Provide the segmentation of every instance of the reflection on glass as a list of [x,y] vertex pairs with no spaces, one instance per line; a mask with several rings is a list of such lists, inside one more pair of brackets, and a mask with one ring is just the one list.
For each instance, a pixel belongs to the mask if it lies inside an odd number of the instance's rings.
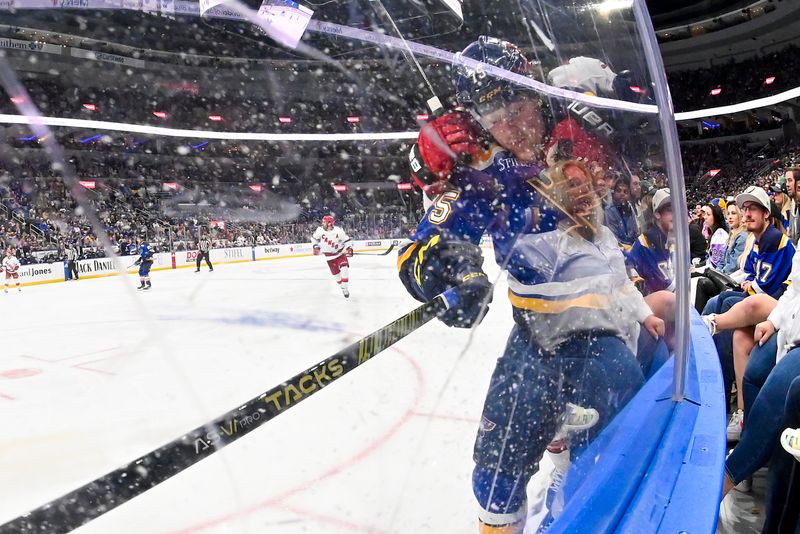
[[[229,528],[239,532],[368,531],[537,532],[568,516],[572,499],[588,487],[587,454],[621,429],[613,423],[675,352],[685,351],[675,319],[689,263],[679,250],[683,188],[662,118],[664,111],[650,52],[629,3],[550,5],[544,3],[378,2],[321,3],[212,1],[112,2],[88,1],[4,7],[0,14],[3,139],[0,150],[4,271],[22,283],[9,318],[1,413],[15,427],[8,444],[32,443],[3,466],[6,487],[19,477],[34,481],[0,507],[0,520],[13,530],[141,531],[142,517],[153,530],[175,532]],[[350,356],[321,360],[358,341]],[[43,401],[42,391],[58,391],[62,402]],[[597,456],[610,465],[620,458],[611,450]]]

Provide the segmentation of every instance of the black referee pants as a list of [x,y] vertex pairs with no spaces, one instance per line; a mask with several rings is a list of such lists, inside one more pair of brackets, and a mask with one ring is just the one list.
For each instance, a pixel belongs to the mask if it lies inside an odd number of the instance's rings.
[[202,252],[203,251],[198,251],[196,263],[196,268],[199,272],[200,268],[201,262],[204,259],[210,271],[213,271],[213,267],[210,261],[210,251]]
[[70,277],[70,279],[73,279],[78,280],[79,278],[77,266],[77,261],[75,260],[68,260],[68,269]]

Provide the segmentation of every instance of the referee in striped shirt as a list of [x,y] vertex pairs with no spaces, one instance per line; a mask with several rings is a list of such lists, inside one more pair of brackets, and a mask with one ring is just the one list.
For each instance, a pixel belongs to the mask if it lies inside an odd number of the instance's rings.
[[196,272],[200,272],[200,268],[201,262],[204,258],[209,268],[210,272],[213,272],[213,267],[210,261],[211,240],[206,237],[200,236],[198,243],[198,248],[196,264]]

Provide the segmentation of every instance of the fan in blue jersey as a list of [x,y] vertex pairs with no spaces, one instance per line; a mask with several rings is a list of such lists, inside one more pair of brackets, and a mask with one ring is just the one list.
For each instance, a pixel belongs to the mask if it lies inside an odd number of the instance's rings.
[[148,242],[143,238],[138,238],[138,248],[139,256],[134,265],[139,265],[139,271],[140,285],[136,289],[143,290],[149,290],[151,286],[150,276],[149,275],[153,262],[154,251]]
[[644,282],[645,294],[663,290],[674,291],[675,287],[673,263],[672,259],[673,247],[669,239],[673,226],[673,215],[669,189],[660,189],[653,195],[652,204],[654,220],[646,230],[637,239],[627,257],[627,262],[629,266],[633,267]]

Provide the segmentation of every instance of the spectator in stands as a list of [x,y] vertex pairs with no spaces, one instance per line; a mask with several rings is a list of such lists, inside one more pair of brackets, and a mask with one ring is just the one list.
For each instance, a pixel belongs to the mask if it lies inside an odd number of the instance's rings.
[[727,206],[727,220],[729,231],[729,235],[725,253],[720,270],[722,273],[731,274],[742,269],[744,260],[743,255],[745,251],[747,239],[749,234],[742,223],[742,212],[738,205],[733,202]]
[[[785,235],[772,224],[771,205],[768,195],[761,187],[751,186],[735,199],[744,214],[743,220],[746,229],[754,234],[754,245],[745,262],[745,281],[741,286],[741,291],[725,291],[709,300],[703,311],[703,318],[715,341],[723,371],[724,391],[728,393],[735,378],[734,353],[734,334],[731,328],[739,328],[739,322],[732,326],[727,322],[718,321],[718,317],[732,309],[735,304],[753,295],[765,294],[774,299],[778,299],[786,289],[786,281],[790,273],[795,249],[793,245]],[[758,316],[753,312],[743,314],[749,322],[742,326],[754,324],[753,318]],[[727,320],[732,314],[728,314],[721,317]],[[747,303],[753,305],[760,302],[760,300]],[[732,418],[730,425],[738,423]],[[741,419],[738,411],[733,414]]]
[[612,204],[605,209],[605,225],[610,229],[617,239],[620,244],[629,247],[636,241],[638,234],[638,229],[635,215],[631,203],[631,187],[630,180],[626,176],[620,175],[615,179],[611,194],[612,200]]
[[612,204],[609,185],[609,178],[608,174],[605,170],[601,169],[596,170],[592,168],[593,186],[600,202],[600,209],[602,213]]
[[711,297],[718,295],[723,291],[735,288],[730,282],[743,282],[745,277],[744,268],[748,238],[751,234],[747,231],[742,223],[742,216],[741,211],[735,203],[731,203],[727,208],[727,221],[730,231],[722,263],[718,270],[729,277],[714,276],[714,271],[709,267],[705,272],[693,274],[697,281],[695,296],[695,307],[698,312],[702,312],[706,304]]
[[641,180],[640,185],[641,193],[637,208],[637,225],[641,232],[646,232],[655,220],[653,212],[653,196],[657,189],[651,181],[647,180]]
[[792,167],[786,170],[785,174],[787,190],[792,199],[789,220],[789,226],[788,231],[790,239],[797,245],[800,238],[800,216],[797,215],[800,210],[800,183],[797,179],[800,169]]
[[776,183],[771,186],[770,193],[780,215],[780,220],[784,227],[784,229],[788,231],[789,227],[791,210],[791,200],[788,193],[787,185],[784,183]]
[[705,264],[707,244],[702,232],[702,224],[695,219],[691,219],[689,223],[690,253],[693,265],[700,266]]
[[768,533],[775,532],[788,532],[795,533],[800,531],[800,509],[797,505],[800,499],[800,376],[792,381],[787,395],[782,426],[787,429],[781,434],[781,447],[776,449],[770,460],[768,484],[770,491],[767,495],[765,520],[762,532]]
[[[792,284],[781,297],[767,319],[755,326],[754,337],[757,344],[750,355],[743,381],[743,394],[746,418],[740,441],[726,461],[726,474],[723,489],[723,496],[737,484],[751,476],[758,469],[765,465],[778,448],[779,438],[787,423],[784,412],[793,382],[800,376],[800,322],[793,318],[800,310],[800,288]],[[800,280],[800,255],[792,263],[792,278]]]
[[630,197],[631,195],[630,201],[634,215],[636,219],[638,229],[642,232],[646,229],[638,223],[641,216],[639,205],[642,195],[641,177],[637,174],[633,173],[630,177]]
[[670,242],[670,237],[673,227],[673,214],[670,193],[669,189],[659,189],[653,197],[652,211],[654,219],[652,223],[648,225],[648,229],[639,236],[627,257],[627,264],[634,268],[644,281],[645,295],[663,290],[674,292],[675,287],[672,257],[673,248]]
[[703,230],[704,235],[708,237],[708,244],[706,264],[711,267],[716,269],[720,267],[723,261],[727,246],[728,236],[727,227],[720,203],[719,204],[710,203],[703,206],[704,225]]

